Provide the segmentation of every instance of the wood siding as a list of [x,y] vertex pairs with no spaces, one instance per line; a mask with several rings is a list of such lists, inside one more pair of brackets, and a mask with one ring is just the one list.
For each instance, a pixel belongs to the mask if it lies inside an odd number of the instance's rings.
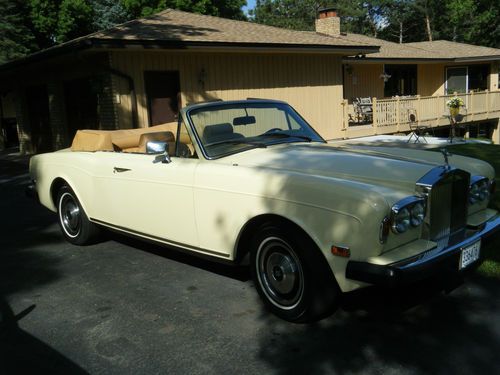
[[[178,70],[180,74],[182,105],[195,102],[219,99],[228,100],[243,99],[250,97],[284,100],[290,104],[327,139],[342,137],[341,124],[342,119],[341,104],[343,96],[342,83],[341,58],[333,55],[259,54],[248,54],[177,52],[130,52],[114,51],[109,54],[112,67],[130,76],[134,81],[137,98],[138,125],[145,128],[148,124],[147,101],[145,92],[144,71],[161,71]],[[130,88],[126,79],[114,76],[114,82],[116,110],[120,127],[132,127]]]
[[429,96],[444,95],[445,70],[445,64],[419,64],[417,68],[417,93],[422,96]]

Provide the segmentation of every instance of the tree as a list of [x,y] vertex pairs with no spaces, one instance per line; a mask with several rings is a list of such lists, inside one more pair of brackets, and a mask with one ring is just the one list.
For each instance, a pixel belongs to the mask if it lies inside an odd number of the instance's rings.
[[59,8],[56,32],[56,42],[59,43],[67,41],[92,32],[92,22],[94,13],[93,9],[88,0],[62,0]]
[[10,60],[23,57],[31,52],[34,48],[34,38],[31,32],[24,23],[24,19],[23,14],[27,13],[24,7],[24,2],[19,0],[0,0],[0,65]]
[[273,26],[299,30],[313,30],[314,26],[314,22],[317,11],[321,4],[321,2],[313,0],[257,0],[255,8],[250,13],[255,22]]
[[59,6],[60,6],[60,0],[27,0],[27,7],[29,11],[28,17],[31,24],[32,30],[35,37],[36,43],[40,49],[46,48],[54,45],[56,41]]
[[419,41],[424,37],[424,31],[422,17],[419,10],[415,6],[415,1],[411,0],[398,0],[392,2],[385,7],[384,12],[382,16],[386,25],[381,32],[380,35],[383,39],[394,41],[399,43]]
[[[274,26],[300,30],[314,30],[315,21],[319,8],[330,6],[329,1],[307,0],[257,0],[255,9],[250,13],[255,22]],[[335,6],[340,16],[343,31],[377,36],[380,28],[380,14],[386,3],[391,2],[388,0],[374,0],[370,1],[354,0],[339,0],[335,2]]]
[[121,2],[114,0],[90,0],[90,4],[93,8],[94,16],[92,23],[92,27],[95,31],[107,29],[112,27],[117,24],[125,22],[129,19],[129,15],[126,10],[124,6]]
[[120,0],[123,6],[132,18],[151,15],[167,8],[171,8],[198,13],[224,17],[229,18],[244,19],[245,17],[241,9],[246,4],[246,0]]

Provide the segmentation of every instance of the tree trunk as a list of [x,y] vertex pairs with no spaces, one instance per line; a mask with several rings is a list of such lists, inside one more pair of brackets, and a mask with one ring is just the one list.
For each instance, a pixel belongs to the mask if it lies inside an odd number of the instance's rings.
[[403,42],[403,22],[400,21],[399,24],[400,28],[399,29],[399,43],[402,44]]
[[428,40],[431,41],[433,40],[432,35],[431,27],[430,22],[430,18],[428,14],[425,15],[426,19],[426,29],[428,37]]

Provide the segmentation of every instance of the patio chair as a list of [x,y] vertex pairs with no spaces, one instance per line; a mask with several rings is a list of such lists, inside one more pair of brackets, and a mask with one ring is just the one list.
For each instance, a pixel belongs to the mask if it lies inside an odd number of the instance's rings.
[[353,104],[355,115],[359,122],[371,123],[373,120],[373,113],[372,102],[370,96],[365,98],[357,98],[353,99]]
[[427,125],[418,125],[417,109],[408,109],[407,111],[409,126],[411,131],[410,136],[407,141],[408,144],[413,138],[415,143],[420,143],[422,139],[425,143],[429,143],[425,137],[425,134],[428,129],[433,129]]

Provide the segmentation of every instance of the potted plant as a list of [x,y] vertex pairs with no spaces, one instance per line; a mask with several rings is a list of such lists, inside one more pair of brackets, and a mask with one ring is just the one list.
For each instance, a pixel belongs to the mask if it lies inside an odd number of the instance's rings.
[[451,117],[455,118],[459,113],[460,107],[464,106],[464,102],[463,101],[460,97],[454,96],[447,101],[446,104],[449,109]]

